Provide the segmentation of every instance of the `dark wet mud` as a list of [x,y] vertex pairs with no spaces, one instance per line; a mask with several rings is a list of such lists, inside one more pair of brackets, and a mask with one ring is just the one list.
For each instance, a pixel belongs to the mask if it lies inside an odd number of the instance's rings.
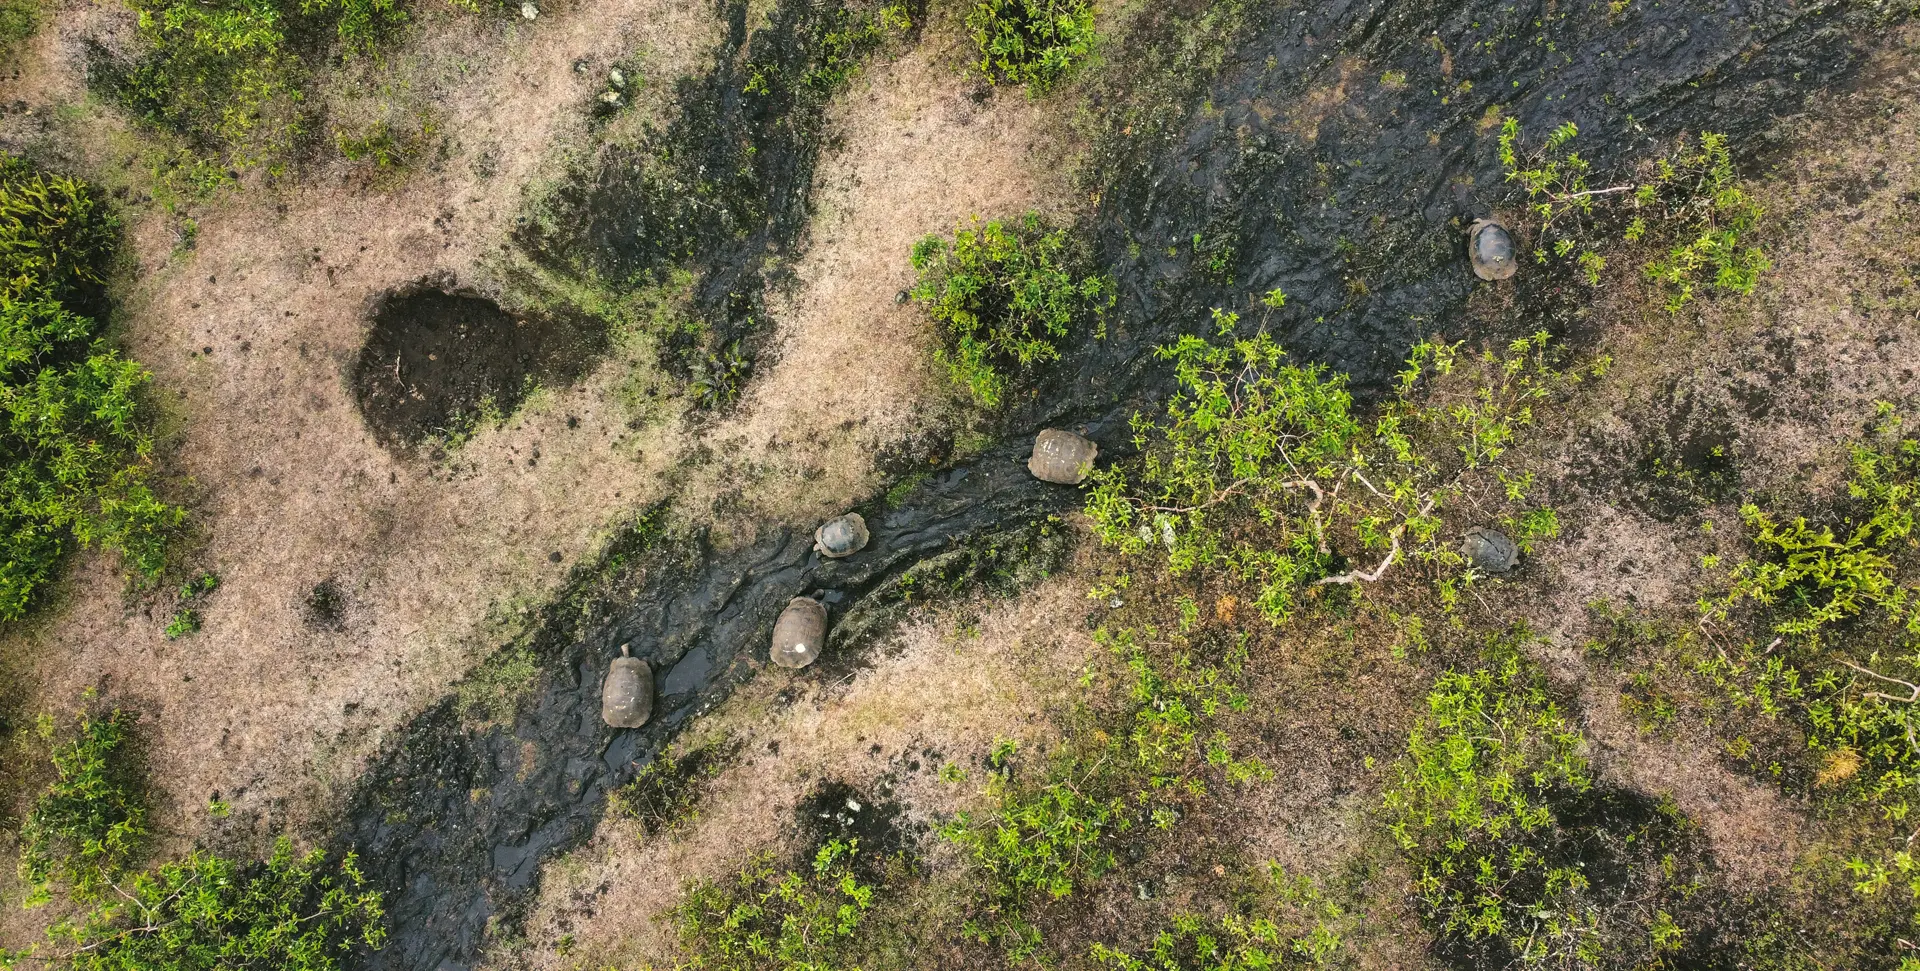
[[[1516,117],[1530,145],[1565,121],[1580,126],[1573,147],[1593,163],[1595,186],[1666,150],[1679,134],[1709,129],[1729,134],[1738,160],[1753,168],[1790,137],[1808,96],[1852,77],[1873,39],[1878,7],[1827,3],[1437,3],[1402,0],[1338,0],[1273,9],[1246,30],[1206,94],[1211,106],[1166,124],[1128,97],[1125,76],[1115,85],[1111,126],[1131,130],[1100,145],[1102,195],[1096,233],[1122,284],[1121,319],[1199,331],[1215,305],[1247,313],[1241,328],[1268,327],[1296,354],[1350,373],[1361,388],[1374,387],[1399,367],[1405,347],[1424,336],[1479,337],[1482,328],[1463,313],[1477,283],[1462,259],[1466,225],[1487,214],[1523,215],[1496,157],[1501,118]],[[1515,283],[1523,310],[1510,326],[1580,339],[1585,287],[1526,268]],[[1284,309],[1267,315],[1251,301],[1277,286],[1290,297]],[[1156,13],[1176,31],[1186,14],[1174,4]]]
[[456,437],[489,414],[509,415],[535,386],[570,383],[585,373],[607,349],[605,328],[587,318],[508,312],[483,295],[425,283],[382,297],[371,310],[369,332],[351,371],[351,390],[370,431],[389,450],[405,450],[439,437]]
[[[824,590],[834,624],[866,615],[883,628],[903,571],[964,548],[969,537],[1018,530],[1079,503],[1078,491],[1036,483],[1023,468],[1034,430],[1047,425],[1085,428],[1110,458],[1130,449],[1127,415],[1164,394],[1170,374],[1150,349],[1180,333],[1211,333],[1210,307],[1241,309],[1243,334],[1265,326],[1299,357],[1349,371],[1364,394],[1396,369],[1409,343],[1434,333],[1473,341],[1546,327],[1580,341],[1583,301],[1572,280],[1524,267],[1501,317],[1476,320],[1463,248],[1467,221],[1514,207],[1495,156],[1494,108],[1539,134],[1568,119],[1581,125],[1580,147],[1601,178],[1656,153],[1676,135],[1705,126],[1728,132],[1745,159],[1767,152],[1809,92],[1848,82],[1870,40],[1871,10],[1759,3],[1746,6],[1338,2],[1259,12],[1231,33],[1217,69],[1194,80],[1173,72],[1194,5],[1162,7],[1160,30],[1091,94],[1109,122],[1094,147],[1101,202],[1087,230],[1122,288],[1108,338],[1077,346],[1001,414],[1004,443],[976,461],[944,471],[891,511],[863,509],[874,534],[871,549],[843,562],[817,558],[806,529],[776,530],[737,550],[712,550],[698,536],[610,553],[627,579],[580,602],[561,598],[536,645],[544,673],[511,725],[468,727],[451,698],[416,719],[368,773],[353,799],[337,842],[357,847],[387,897],[394,930],[388,948],[359,962],[362,968],[450,971],[472,967],[488,941],[510,938],[537,888],[540,863],[586,839],[612,790],[630,779],[689,718],[715,704],[762,661],[775,616],[791,595]],[[567,241],[530,241],[637,277],[691,251],[636,243],[687,212],[658,191],[660,169],[640,159],[601,169],[579,198],[627,207]],[[598,721],[600,678],[623,641],[653,665],[661,692],[653,722],[639,731],[610,731]],[[746,249],[706,248],[722,304],[755,285],[766,232],[797,231],[792,198],[772,193],[739,241]],[[1278,286],[1290,296],[1282,310],[1264,314],[1251,299]],[[849,653],[844,637],[806,677],[823,677]],[[645,232],[616,240],[619,225]]]

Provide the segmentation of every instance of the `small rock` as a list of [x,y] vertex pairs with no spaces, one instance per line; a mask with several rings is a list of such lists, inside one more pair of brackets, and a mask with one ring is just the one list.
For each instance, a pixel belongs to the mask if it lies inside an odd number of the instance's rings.
[[533,2],[524,2],[521,6],[520,10],[523,17],[528,20],[533,20],[537,18],[539,14],[539,9]]

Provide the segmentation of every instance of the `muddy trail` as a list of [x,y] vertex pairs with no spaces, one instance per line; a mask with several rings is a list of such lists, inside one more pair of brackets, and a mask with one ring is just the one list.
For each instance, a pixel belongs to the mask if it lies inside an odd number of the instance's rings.
[[[1241,331],[1273,330],[1297,356],[1350,372],[1363,395],[1393,373],[1409,343],[1433,332],[1471,341],[1547,327],[1579,342],[1585,302],[1569,277],[1525,268],[1505,310],[1481,320],[1470,313],[1463,229],[1472,217],[1515,209],[1495,156],[1497,110],[1539,133],[1572,119],[1598,179],[1657,153],[1682,131],[1725,130],[1749,162],[1779,146],[1781,122],[1817,90],[1848,83],[1864,59],[1877,13],[1867,8],[1781,4],[1563,7],[1556,4],[1333,3],[1263,12],[1229,30],[1218,69],[1197,79],[1181,48],[1193,11],[1170,6],[1149,15],[1165,22],[1088,94],[1106,129],[1092,146],[1101,202],[1086,226],[1123,294],[1106,339],[1081,343],[1001,415],[1002,444],[977,460],[942,471],[889,512],[867,507],[873,546],[846,562],[820,560],[804,530],[768,529],[746,547],[716,552],[698,535],[667,537],[642,529],[591,569],[618,582],[582,583],[548,609],[532,646],[542,674],[508,724],[474,725],[453,696],[416,718],[371,768],[352,797],[335,843],[356,848],[387,895],[393,935],[385,950],[358,959],[360,968],[450,971],[472,967],[489,941],[510,940],[537,887],[540,865],[591,834],[610,790],[630,779],[688,719],[717,703],[765,657],[774,618],[791,595],[826,591],[836,628],[884,628],[889,585],[916,565],[1079,503],[1077,491],[1034,482],[1022,467],[1035,429],[1084,426],[1110,458],[1129,448],[1128,415],[1165,395],[1170,373],[1150,351],[1177,333],[1211,333],[1210,307],[1245,310]],[[608,662],[625,642],[654,666],[658,694],[653,722],[640,730],[610,731],[599,721],[600,683]],[[591,192],[640,212],[661,188],[635,165],[626,185],[603,167]],[[858,653],[838,634],[807,678],[843,677]],[[1277,286],[1290,296],[1283,310],[1264,314],[1252,299]],[[575,266],[625,257],[572,251]]]
[[[622,583],[641,592],[616,615],[596,614],[585,625],[569,622],[594,606],[563,598],[531,645],[543,671],[510,725],[469,725],[457,695],[444,700],[407,727],[405,738],[365,778],[351,805],[341,843],[358,848],[372,876],[388,890],[394,939],[361,966],[373,968],[441,969],[468,967],[489,932],[508,932],[534,891],[541,863],[555,853],[577,845],[595,828],[608,792],[630,780],[687,721],[764,662],[774,620],[791,596],[823,594],[834,626],[824,657],[804,673],[812,681],[837,681],[860,661],[847,632],[874,630],[900,599],[883,588],[904,570],[969,552],[963,541],[979,542],[996,532],[1017,545],[1026,543],[1021,526],[1075,504],[1076,491],[1038,482],[1025,472],[1026,449],[1010,444],[966,467],[949,470],[919,490],[911,506],[894,512],[867,509],[873,541],[865,551],[843,561],[814,554],[811,531],[777,529],[740,549],[715,554],[702,534],[672,535],[644,526],[611,553]],[[654,669],[656,713],[643,729],[613,730],[600,721],[601,686],[609,663],[624,643]],[[972,571],[951,571],[950,580],[964,581]]]

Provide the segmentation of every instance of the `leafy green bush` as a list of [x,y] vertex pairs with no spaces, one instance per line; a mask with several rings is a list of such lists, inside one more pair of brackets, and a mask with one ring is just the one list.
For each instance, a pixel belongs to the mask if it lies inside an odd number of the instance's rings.
[[200,851],[113,886],[113,892],[96,895],[91,911],[59,922],[49,930],[47,952],[0,954],[0,967],[22,959],[75,971],[202,971],[219,968],[270,968],[279,971],[336,971],[355,947],[380,947],[385,939],[380,892],[368,888],[352,853],[330,868],[322,851],[296,854],[290,841],[282,836],[268,861],[250,866]]
[[1113,283],[1103,275],[1082,271],[1087,258],[1062,229],[1049,229],[1037,214],[1028,213],[1012,227],[994,219],[975,230],[960,230],[950,244],[936,236],[925,237],[912,248],[911,264],[920,276],[910,295],[945,329],[948,346],[936,354],[957,384],[966,387],[981,405],[998,405],[1008,385],[1008,370],[1023,371],[1060,358],[1057,342],[1078,327],[1093,325],[1096,334],[1104,334],[1104,312],[1114,304]]
[[1035,92],[1043,92],[1091,55],[1095,39],[1093,4],[1088,0],[977,0],[965,24],[973,34],[979,53],[978,69],[993,83],[1026,84]]
[[1920,591],[1920,579],[1912,574],[1916,516],[1920,516],[1920,440],[1903,434],[1897,415],[1884,408],[1871,435],[1852,449],[1847,504],[1827,522],[1815,523],[1802,516],[1785,523],[1750,502],[1741,509],[1755,555],[1729,569],[1725,591],[1702,600],[1704,644],[1693,645],[1694,671],[1708,680],[1735,710],[1790,721],[1805,734],[1807,748],[1828,762],[1817,783],[1900,818],[1913,807],[1909,794],[1920,781],[1920,754],[1911,741],[1920,724]]
[[[29,904],[48,901],[54,881],[70,885],[77,895],[97,895],[131,858],[145,838],[145,809],[125,753],[132,717],[116,709],[102,718],[82,716],[72,738],[55,746],[51,755],[57,778],[32,804],[20,832],[20,873],[31,888]],[[52,736],[52,721],[42,721],[42,735]]]
[[993,810],[987,814],[960,813],[940,828],[941,835],[961,847],[982,888],[982,911],[967,920],[966,933],[983,941],[998,940],[1016,960],[1032,954],[1039,936],[1026,915],[1034,906],[1070,896],[1079,885],[1115,867],[1114,839],[1142,824],[1164,831],[1175,827],[1190,802],[1206,794],[1210,777],[1242,785],[1271,777],[1271,770],[1257,760],[1235,758],[1220,724],[1226,713],[1244,711],[1249,699],[1236,683],[1245,657],[1244,641],[1219,666],[1196,667],[1184,653],[1156,664],[1130,630],[1112,633],[1102,629],[1095,634],[1130,675],[1127,702],[1114,728],[1077,733],[1052,754],[1038,778],[1016,779],[1011,764],[1015,744],[1003,741],[994,751],[984,793]]
[[1560,898],[1581,887],[1585,878],[1575,869],[1552,866],[1525,842],[1527,837],[1554,825],[1554,814],[1548,803],[1555,789],[1580,792],[1592,785],[1580,735],[1515,656],[1496,668],[1443,674],[1429,697],[1430,717],[1408,735],[1408,757],[1386,795],[1385,809],[1393,837],[1421,868],[1416,885],[1423,908],[1447,934],[1503,938],[1524,954],[1537,943],[1550,948],[1585,927],[1580,914],[1565,907]]
[[1538,675],[1508,645],[1497,645],[1504,658],[1485,668],[1443,674],[1429,696],[1429,716],[1409,733],[1407,753],[1385,795],[1383,810],[1392,836],[1418,871],[1413,897],[1449,952],[1471,956],[1474,966],[1616,968],[1688,966],[1677,957],[1688,942],[1684,905],[1707,883],[1700,856],[1687,847],[1690,825],[1669,802],[1647,807],[1645,798],[1615,790],[1597,791],[1583,751],[1587,741],[1546,692]]
[[[380,36],[406,22],[406,10],[398,0],[218,0],[209,4],[184,0],[132,0],[148,50],[139,62],[114,80],[119,97],[152,124],[183,135],[197,150],[214,155],[238,169],[262,165],[279,172],[308,124],[304,99],[310,53],[295,50],[293,37],[333,35],[341,51],[350,55],[371,52]],[[474,0],[448,0],[456,6],[475,10]],[[343,141],[342,151],[356,147]]]
[[684,958],[677,968],[702,971],[828,971],[837,966],[836,951],[851,940],[873,905],[874,887],[860,883],[851,867],[858,850],[858,841],[831,840],[817,852],[807,873],[777,871],[768,856],[756,856],[729,881],[697,883],[673,913],[680,935]]
[[1703,283],[1726,293],[1750,294],[1771,262],[1751,239],[1765,212],[1739,184],[1724,135],[1704,131],[1696,141],[1683,139],[1669,155],[1653,160],[1650,178],[1596,189],[1586,182],[1592,166],[1569,146],[1579,131],[1571,121],[1554,130],[1539,148],[1527,152],[1518,147],[1520,132],[1517,120],[1508,117],[1499,140],[1499,154],[1508,180],[1524,187],[1528,212],[1536,219],[1542,243],[1535,251],[1536,262],[1570,258],[1590,284],[1597,284],[1608,260],[1601,254],[1622,220],[1629,220],[1618,237],[1629,244],[1650,237],[1668,241],[1666,252],[1645,263],[1644,274],[1666,292],[1666,310],[1676,312],[1695,297],[1696,286]]
[[[41,173],[19,156],[0,154],[0,285],[6,298],[15,301],[38,299],[56,302],[69,301],[104,282],[104,270],[117,242],[117,224],[94,188],[78,179]],[[6,364],[18,363],[20,351],[11,348]]]
[[[1715,289],[1729,293],[1752,294],[1762,273],[1771,268],[1770,260],[1752,238],[1765,212],[1738,183],[1724,135],[1703,131],[1696,145],[1684,141],[1671,156],[1656,161],[1656,177],[1636,190],[1636,203],[1648,209],[1679,238],[1664,255],[1647,262],[1644,273],[1668,292],[1667,309],[1674,313],[1693,298],[1696,284],[1703,281]],[[1646,231],[1645,217],[1637,217],[1626,232],[1630,241]]]
[[[1293,614],[1303,588],[1377,581],[1402,559],[1453,571],[1466,562],[1454,547],[1467,523],[1447,521],[1454,506],[1516,504],[1524,498],[1527,479],[1506,474],[1501,460],[1521,429],[1532,421],[1531,404],[1577,376],[1551,367],[1544,334],[1516,341],[1501,354],[1461,355],[1456,345],[1427,342],[1416,347],[1391,399],[1371,426],[1356,418],[1344,376],[1286,363],[1284,350],[1265,334],[1223,346],[1189,335],[1158,353],[1175,362],[1179,388],[1162,423],[1136,413],[1133,422],[1141,459],[1094,471],[1086,511],[1103,541],[1133,555],[1162,550],[1173,573],[1220,567],[1258,586],[1257,606],[1276,623]],[[1513,516],[1511,525],[1523,543],[1554,531],[1552,516]],[[1224,332],[1233,315],[1221,314]]]
[[0,544],[4,544],[4,562],[0,562],[0,619],[18,619],[72,544],[117,549],[136,572],[153,577],[164,567],[167,532],[182,520],[182,511],[159,500],[150,489],[152,439],[140,400],[148,373],[98,340],[99,323],[72,310],[67,301],[94,302],[115,226],[91,188],[74,180],[42,175],[15,156],[0,162],[0,272],[7,274],[0,300],[0,453],[6,465],[0,482]]
[[1334,966],[1343,944],[1342,929],[1356,917],[1329,899],[1306,877],[1289,878],[1279,864],[1269,864],[1262,896],[1272,898],[1209,922],[1194,914],[1176,915],[1169,930],[1159,932],[1146,956],[1139,957],[1101,943],[1093,945],[1091,957],[1104,966],[1123,971],[1262,971],[1269,969]]

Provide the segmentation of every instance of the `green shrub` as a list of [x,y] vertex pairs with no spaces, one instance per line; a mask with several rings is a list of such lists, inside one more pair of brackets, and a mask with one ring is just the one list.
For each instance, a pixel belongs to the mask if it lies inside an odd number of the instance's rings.
[[1500,644],[1495,654],[1506,656],[1486,668],[1443,674],[1429,696],[1429,716],[1409,733],[1408,750],[1385,794],[1383,810],[1390,832],[1416,870],[1414,901],[1450,953],[1474,956],[1473,966],[1637,969],[1690,965],[1679,957],[1689,938],[1687,901],[1708,884],[1700,855],[1688,843],[1692,825],[1668,802],[1655,803],[1625,791],[1596,789],[1581,733],[1548,695],[1539,676],[1514,652],[1514,644]]
[[1113,283],[1103,275],[1082,270],[1087,258],[1062,229],[1049,229],[1036,213],[1027,213],[1015,226],[992,220],[974,230],[959,230],[951,244],[931,235],[914,245],[910,263],[920,276],[910,295],[944,328],[947,346],[936,354],[957,384],[967,388],[981,405],[998,405],[1008,385],[1009,371],[1023,372],[1060,358],[1058,342],[1078,328],[1092,327],[1097,335],[1104,335],[1104,313],[1114,304]]
[[[1634,199],[1677,238],[1664,255],[1647,262],[1644,273],[1667,292],[1667,310],[1676,312],[1693,298],[1698,282],[1727,293],[1752,294],[1762,273],[1771,268],[1770,260],[1752,238],[1765,212],[1738,183],[1724,135],[1703,131],[1696,144],[1685,140],[1669,157],[1656,161],[1656,178],[1638,188]],[[1626,232],[1631,240],[1645,231],[1645,217],[1638,217]]]
[[[0,294],[13,301],[69,301],[104,282],[104,272],[116,245],[118,226],[93,186],[76,179],[42,173],[16,155],[0,155],[0,284]],[[24,349],[10,345],[6,366],[21,363]]]
[[874,887],[860,883],[851,867],[859,846],[856,841],[831,840],[816,853],[807,872],[778,872],[767,855],[757,856],[726,882],[699,882],[672,913],[679,929],[683,955],[677,967],[694,971],[827,971],[842,966],[835,955],[851,941],[873,905]]
[[1334,966],[1343,949],[1342,930],[1357,917],[1331,901],[1306,877],[1289,878],[1278,864],[1269,864],[1261,895],[1264,899],[1210,922],[1194,914],[1176,915],[1169,930],[1158,933],[1145,956],[1137,956],[1097,942],[1090,956],[1101,965],[1121,971],[1266,971],[1272,969]]
[[1920,755],[1911,740],[1920,727],[1920,600],[1920,579],[1911,575],[1916,516],[1920,516],[1920,440],[1903,434],[1898,417],[1884,407],[1871,435],[1852,449],[1847,503],[1829,521],[1816,523],[1802,516],[1786,522],[1750,503],[1741,508],[1754,554],[1728,571],[1725,592],[1702,600],[1704,644],[1694,644],[1695,668],[1735,710],[1790,721],[1804,733],[1808,749],[1828,763],[1816,783],[1900,818],[1913,807],[1909,794],[1920,781]]
[[152,438],[141,399],[149,374],[98,340],[99,323],[72,310],[63,300],[84,299],[101,278],[115,226],[91,188],[69,179],[42,176],[15,157],[0,165],[0,268],[8,277],[0,302],[0,453],[6,464],[0,482],[0,543],[5,547],[0,567],[0,619],[18,619],[72,544],[116,549],[136,572],[153,577],[164,567],[167,534],[183,517],[182,511],[159,500],[150,488]]
[[1244,711],[1250,700],[1237,685],[1245,657],[1244,638],[1219,666],[1196,666],[1183,652],[1156,663],[1130,630],[1112,633],[1102,629],[1095,636],[1130,675],[1126,703],[1109,728],[1076,733],[1051,755],[1037,778],[1016,778],[1010,761],[1017,752],[1012,742],[1002,741],[991,756],[984,793],[993,810],[985,814],[959,813],[939,829],[942,836],[961,847],[981,889],[980,910],[965,923],[967,935],[983,941],[999,941],[1016,960],[1033,954],[1040,940],[1027,915],[1035,907],[1070,896],[1079,885],[1112,869],[1116,863],[1114,839],[1142,825],[1169,831],[1208,790],[1210,778],[1243,785],[1271,777],[1271,770],[1258,760],[1236,758],[1221,723],[1228,713]]
[[1043,92],[1091,55],[1095,39],[1093,4],[1088,0],[977,0],[965,24],[973,34],[979,53],[978,69],[993,83],[1026,84],[1035,92]]
[[[116,709],[102,718],[82,716],[72,738],[55,746],[51,755],[57,778],[32,804],[20,831],[20,873],[31,888],[29,903],[36,904],[49,900],[53,882],[68,884],[78,896],[96,896],[133,856],[146,836],[144,807],[126,754],[132,717]],[[52,735],[52,722],[45,719],[42,734]]]
[[23,959],[73,971],[204,971],[208,969],[257,968],[279,971],[336,971],[355,947],[379,947],[386,940],[380,892],[368,888],[352,854],[330,867],[322,850],[296,855],[290,841],[282,836],[267,862],[249,865],[201,852],[116,884],[111,894],[99,894],[92,910],[51,927],[45,953],[0,955],[0,964]]
[[[1424,910],[1446,934],[1502,938],[1524,953],[1537,941],[1547,947],[1585,927],[1580,914],[1567,909],[1559,898],[1577,889],[1586,879],[1574,869],[1552,866],[1527,844],[1528,837],[1554,825],[1549,800],[1556,790],[1583,791],[1591,785],[1590,770],[1580,751],[1583,739],[1516,656],[1497,667],[1442,675],[1429,697],[1430,718],[1408,735],[1408,754],[1386,794],[1385,811],[1393,837],[1421,869],[1415,886]],[[1511,894],[1516,886],[1531,891],[1533,897]]]
[[[304,97],[311,53],[294,50],[292,37],[331,34],[346,55],[370,53],[381,36],[407,21],[406,9],[396,0],[217,0],[208,4],[189,0],[132,0],[148,48],[141,60],[114,81],[118,97],[149,122],[183,136],[200,152],[210,154],[239,169],[262,165],[279,172],[309,124]],[[347,136],[340,149],[376,153],[377,141],[358,145]],[[473,0],[448,0],[456,6],[475,10]]]
[[[1355,416],[1345,378],[1318,366],[1294,366],[1268,335],[1222,346],[1189,335],[1158,353],[1175,362],[1179,388],[1161,422],[1136,413],[1133,422],[1141,458],[1094,472],[1086,510],[1102,540],[1130,554],[1163,553],[1174,573],[1218,567],[1257,585],[1259,610],[1277,622],[1293,614],[1303,588],[1376,581],[1403,559],[1453,571],[1465,565],[1455,546],[1467,522],[1449,522],[1456,506],[1515,508],[1508,524],[1523,543],[1555,531],[1553,516],[1518,513],[1528,478],[1506,474],[1502,458],[1532,417],[1531,405],[1576,375],[1555,370],[1547,359],[1545,334],[1515,341],[1501,354],[1461,355],[1458,346],[1428,342],[1416,347],[1392,397],[1370,426]],[[1229,329],[1234,315],[1222,314],[1222,331]]]
[[1529,152],[1519,148],[1519,122],[1508,117],[1499,140],[1499,154],[1508,180],[1525,188],[1527,212],[1536,219],[1541,243],[1534,251],[1537,263],[1570,259],[1591,284],[1598,284],[1607,261],[1601,250],[1612,243],[1617,226],[1626,223],[1617,238],[1630,244],[1646,238],[1661,240],[1667,251],[1645,263],[1644,274],[1666,293],[1666,310],[1675,313],[1693,298],[1701,283],[1728,293],[1750,294],[1771,262],[1752,240],[1764,211],[1739,184],[1724,135],[1704,131],[1696,141],[1684,138],[1669,155],[1653,160],[1650,178],[1601,188],[1589,186],[1590,163],[1569,147],[1579,130],[1571,121],[1554,130],[1540,147]]

